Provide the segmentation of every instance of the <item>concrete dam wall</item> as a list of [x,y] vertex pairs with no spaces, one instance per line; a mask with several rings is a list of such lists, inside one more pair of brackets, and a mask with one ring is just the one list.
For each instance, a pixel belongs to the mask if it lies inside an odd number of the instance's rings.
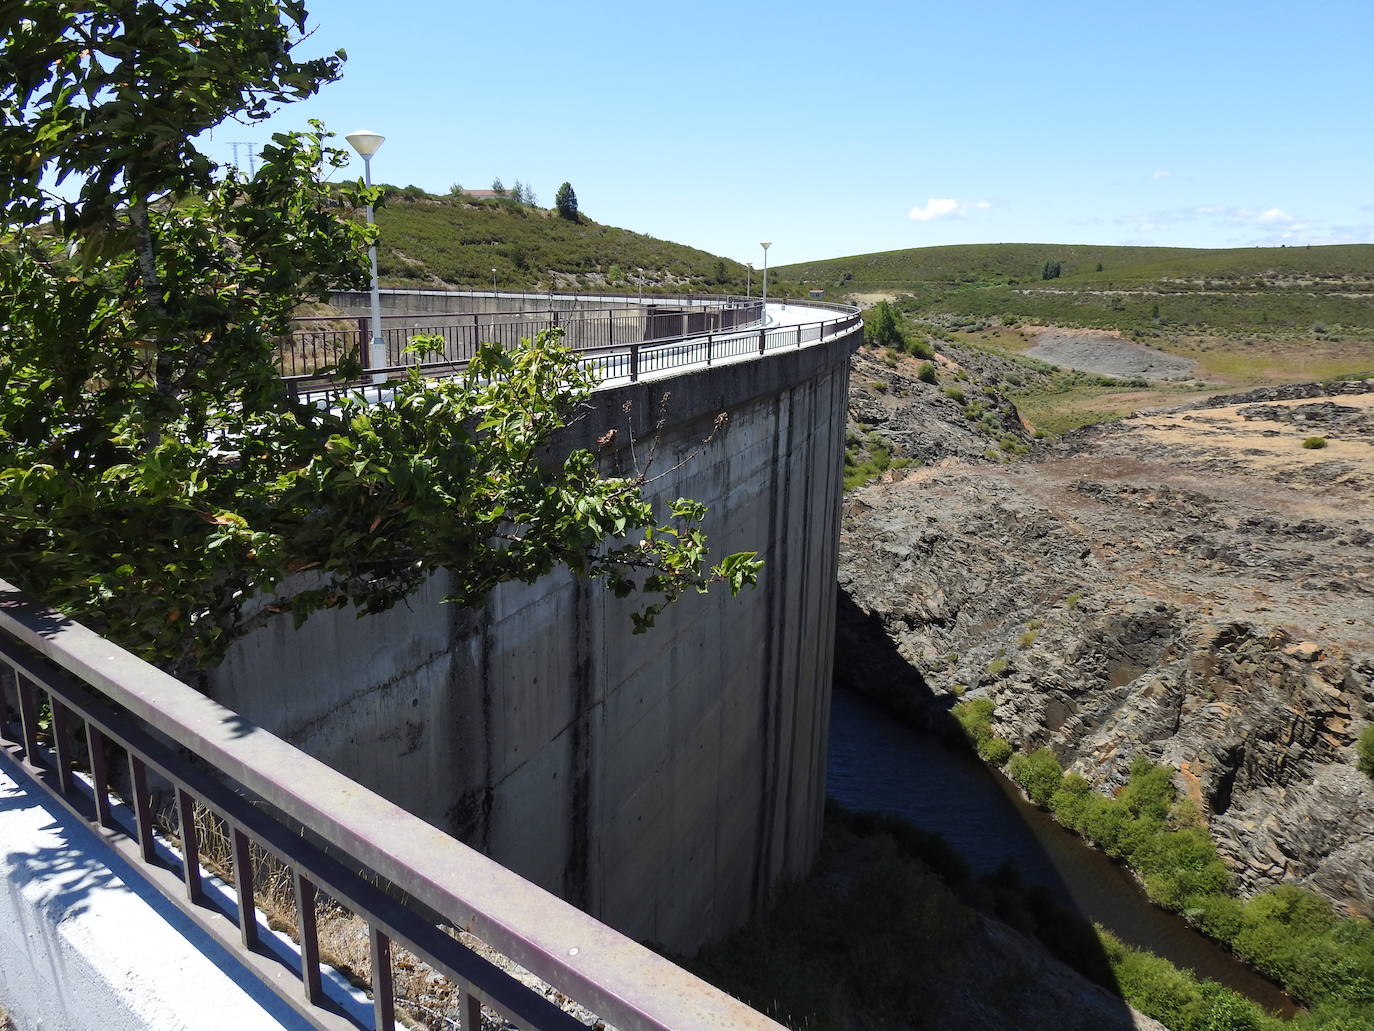
[[[799,349],[595,393],[590,415],[566,431],[566,445],[590,447],[611,428],[619,446],[602,457],[606,472],[628,472],[653,450],[651,493],[665,502],[684,495],[706,503],[712,555],[756,549],[767,562],[758,588],[733,599],[722,589],[670,605],[649,633],[633,636],[627,601],[559,572],[531,585],[505,584],[479,612],[437,603],[447,587],[442,573],[406,605],[360,621],[348,613],[318,613],[297,631],[282,619],[238,643],[210,681],[215,698],[632,937],[687,951],[723,935],[758,910],[778,884],[807,872],[818,847],[823,807],[849,353],[858,341],[855,335]],[[665,419],[655,444],[652,426]]]

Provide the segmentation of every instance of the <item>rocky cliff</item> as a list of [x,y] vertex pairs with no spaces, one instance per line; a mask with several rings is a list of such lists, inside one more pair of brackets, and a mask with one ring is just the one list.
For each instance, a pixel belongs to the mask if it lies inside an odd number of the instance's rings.
[[[841,640],[836,669],[852,685],[933,723],[960,696],[993,699],[996,732],[1022,748],[1046,746],[1104,791],[1119,786],[1136,754],[1174,766],[1244,891],[1253,892],[1282,880],[1302,881],[1352,912],[1374,912],[1374,782],[1355,768],[1353,743],[1374,714],[1374,383],[1279,388],[1150,413],[1083,431],[1006,465],[1004,435],[1023,445],[1030,438],[996,390],[997,359],[950,350],[941,356],[942,385],[921,384],[896,369],[884,388],[882,363],[863,356],[854,370],[851,419],[882,430],[897,454],[921,458],[925,467],[904,470],[847,496],[841,548]],[[971,418],[944,390],[956,368],[966,375],[960,391],[983,396],[998,425]]]

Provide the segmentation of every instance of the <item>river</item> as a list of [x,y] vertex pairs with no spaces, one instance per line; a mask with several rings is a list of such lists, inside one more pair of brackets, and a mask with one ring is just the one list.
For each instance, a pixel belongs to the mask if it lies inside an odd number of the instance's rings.
[[1299,1011],[1282,991],[1174,915],[1152,904],[1127,871],[1023,799],[1010,782],[990,769],[972,753],[931,734],[901,725],[859,696],[836,689],[832,706],[827,781],[828,794],[850,810],[886,813],[941,835],[964,859],[976,877],[1010,863],[1026,882],[1044,886],[1079,914],[1102,925],[1126,943],[1149,951],[1242,993],[1269,1010],[1289,1017]]

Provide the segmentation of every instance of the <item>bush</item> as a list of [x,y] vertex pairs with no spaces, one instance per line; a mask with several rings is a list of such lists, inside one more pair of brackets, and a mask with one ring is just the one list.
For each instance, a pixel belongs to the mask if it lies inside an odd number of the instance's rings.
[[980,757],[985,761],[999,767],[1005,765],[1012,756],[1013,752],[1011,744],[1005,739],[998,737],[989,737],[980,743],[977,750]]
[[917,374],[917,378],[923,382],[930,384],[936,384],[938,380],[935,368],[931,363],[927,362],[921,365]]
[[865,343],[902,350],[905,342],[896,310],[886,301],[882,301],[863,313]]
[[1007,775],[1024,790],[1031,799],[1039,805],[1048,807],[1053,795],[1062,786],[1063,772],[1058,760],[1049,749],[1041,748],[1027,754],[1019,754],[1013,757],[1006,767]]
[[1319,449],[1327,447],[1328,443],[1326,438],[1319,436],[1312,436],[1305,439],[1302,444],[1302,447],[1308,449]]
[[981,698],[962,701],[955,705],[951,711],[968,741],[976,747],[992,736],[991,723],[994,704],[990,699]]
[[1357,768],[1374,779],[1374,724],[1364,730],[1360,736],[1356,746],[1357,758],[1356,762]]
[[907,349],[909,353],[918,358],[923,359],[932,359],[935,353],[933,348],[927,340],[923,337],[911,337],[908,341]]

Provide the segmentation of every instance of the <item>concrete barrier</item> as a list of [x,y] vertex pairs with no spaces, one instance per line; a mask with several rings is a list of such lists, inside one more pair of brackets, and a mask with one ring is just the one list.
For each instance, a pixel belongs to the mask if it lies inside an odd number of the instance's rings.
[[564,574],[499,588],[481,612],[440,605],[446,578],[438,575],[410,604],[359,622],[348,613],[319,613],[298,630],[280,620],[238,643],[211,679],[211,693],[225,704],[627,934],[686,952],[723,935],[759,909],[778,885],[807,871],[819,846],[834,622],[836,556],[851,336],[749,361],[596,392],[591,413],[564,435],[565,446],[590,446],[611,429],[617,433],[603,460],[607,472],[627,472],[653,454],[651,493],[662,502],[686,495],[710,506],[706,529],[716,554],[757,549],[767,563],[759,588],[733,600],[724,590],[680,600],[648,635],[632,636],[628,603]]

